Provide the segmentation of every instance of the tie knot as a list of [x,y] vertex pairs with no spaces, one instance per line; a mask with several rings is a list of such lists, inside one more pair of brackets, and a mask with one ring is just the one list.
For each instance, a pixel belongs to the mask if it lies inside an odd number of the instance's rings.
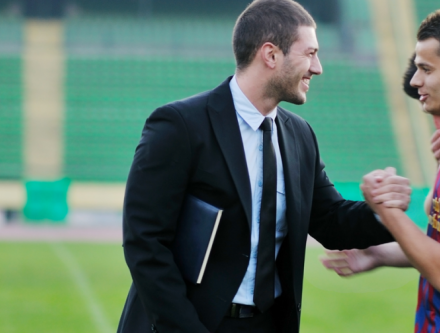
[[264,131],[272,131],[272,118],[268,117],[265,117],[265,118],[260,126],[260,129]]

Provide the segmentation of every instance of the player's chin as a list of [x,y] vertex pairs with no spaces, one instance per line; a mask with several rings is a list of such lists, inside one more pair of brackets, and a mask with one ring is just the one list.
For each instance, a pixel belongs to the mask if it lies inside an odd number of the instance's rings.
[[423,106],[423,110],[427,113],[433,115],[440,116],[440,103],[431,103],[433,102],[427,103],[425,102]]
[[440,102],[438,103],[437,103],[431,108],[431,112],[430,112],[431,114],[436,116],[440,116]]

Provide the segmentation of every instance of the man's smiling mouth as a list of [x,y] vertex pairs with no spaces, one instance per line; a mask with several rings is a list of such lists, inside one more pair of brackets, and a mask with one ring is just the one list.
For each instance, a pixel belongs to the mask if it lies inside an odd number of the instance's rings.
[[304,83],[302,84],[305,84],[308,89],[309,87],[311,78],[302,78],[302,80],[300,80]]

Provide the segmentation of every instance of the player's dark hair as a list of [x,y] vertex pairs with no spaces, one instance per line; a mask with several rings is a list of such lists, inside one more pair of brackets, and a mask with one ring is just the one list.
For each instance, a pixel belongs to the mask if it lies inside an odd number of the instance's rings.
[[410,97],[418,100],[420,97],[419,93],[417,88],[411,86],[410,83],[411,80],[417,70],[417,68],[414,62],[416,56],[415,52],[409,60],[408,67],[405,72],[403,78],[403,89],[406,94]]
[[280,48],[284,55],[288,54],[291,46],[298,38],[298,27],[303,26],[317,27],[311,16],[301,5],[294,1],[288,0],[255,0],[246,8],[238,18],[233,31],[233,48],[236,60],[237,69],[242,70],[246,68],[253,60],[257,51],[264,43],[268,42],[272,43]]
[[[435,38],[436,40],[440,42],[440,10],[436,10],[436,11],[428,15],[422,22],[419,28],[417,35],[417,39],[418,41],[422,41],[426,40],[430,38]],[[438,54],[440,55],[440,48],[439,46]]]

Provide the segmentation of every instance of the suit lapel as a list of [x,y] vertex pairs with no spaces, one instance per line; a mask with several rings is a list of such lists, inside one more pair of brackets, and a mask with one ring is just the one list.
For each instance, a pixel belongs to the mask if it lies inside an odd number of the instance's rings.
[[294,236],[296,234],[295,230],[301,223],[293,223],[301,220],[301,203],[302,199],[300,178],[301,180],[300,167],[300,161],[298,141],[296,137],[297,134],[294,127],[293,120],[285,114],[282,109],[278,108],[276,121],[278,132],[277,130],[280,151],[283,163],[284,176],[286,196],[286,219],[288,224],[289,230],[294,232],[289,232],[289,238]]
[[224,82],[211,92],[208,102],[208,110],[213,130],[225,159],[238,193],[240,199],[245,211],[249,227],[251,230],[252,212],[252,201],[250,184],[246,160],[240,131],[229,85],[230,77]]

